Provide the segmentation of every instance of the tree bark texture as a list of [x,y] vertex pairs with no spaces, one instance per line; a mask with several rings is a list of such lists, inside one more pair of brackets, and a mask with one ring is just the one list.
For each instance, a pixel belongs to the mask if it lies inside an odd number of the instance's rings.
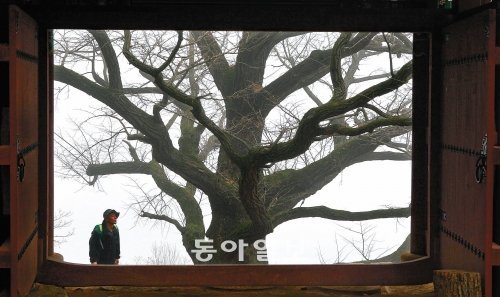
[[376,297],[395,297],[412,296],[429,297],[434,296],[432,290],[432,284],[419,285],[415,286],[399,286],[393,287],[368,286],[350,287],[338,286],[334,287],[330,286],[312,287],[314,286],[268,286],[246,287],[241,286],[225,287],[157,287],[152,288],[148,287],[123,287],[117,286],[95,287],[60,287],[35,283],[30,293],[29,297],[43,296],[95,297],[114,296],[149,297],[171,296],[180,297],[196,296],[205,297],[246,297],[253,296],[322,297],[326,296],[339,297],[369,296]]
[[436,295],[438,297],[481,297],[482,295],[481,280],[480,273],[476,272],[471,272],[456,270],[436,270],[434,273],[434,283]]

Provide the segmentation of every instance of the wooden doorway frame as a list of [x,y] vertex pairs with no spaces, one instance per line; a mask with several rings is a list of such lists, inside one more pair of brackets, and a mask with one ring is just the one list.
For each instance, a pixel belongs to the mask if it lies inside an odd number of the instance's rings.
[[[279,3],[253,5],[250,9],[265,20],[258,18],[248,22],[242,14],[228,24],[220,23],[223,14],[242,10],[239,4],[228,5],[219,1],[207,1],[209,5],[175,4],[158,9],[143,8],[143,15],[137,18],[137,10],[64,8],[64,12],[58,6],[48,7],[23,6],[40,24],[40,74],[47,79],[40,84],[41,95],[40,148],[41,159],[40,170],[46,176],[40,176],[40,208],[39,281],[62,286],[121,285],[153,286],[262,285],[384,285],[419,284],[432,281],[432,271],[436,266],[433,245],[436,236],[434,224],[437,214],[433,198],[436,194],[431,179],[433,157],[439,149],[433,145],[432,137],[427,140],[427,135],[439,129],[439,125],[434,123],[436,110],[431,103],[431,94],[435,94],[435,90],[431,89],[430,69],[433,49],[433,34],[438,18],[442,17],[434,9],[404,10],[392,14],[382,10],[352,11],[344,16],[345,11],[339,11],[320,1],[285,6],[285,11]],[[414,68],[414,78],[421,78],[414,85],[414,91],[425,99],[416,104],[415,108],[422,111],[414,118],[416,129],[413,134],[423,141],[417,144],[414,159],[418,162],[413,167],[413,183],[426,186],[420,187],[412,186],[414,208],[412,214],[417,225],[424,224],[422,228],[412,228],[414,240],[411,251],[425,256],[417,260],[400,264],[346,265],[284,265],[256,266],[252,265],[142,266],[92,266],[60,262],[53,259],[53,121],[53,108],[50,45],[50,28],[129,28],[160,29],[156,22],[145,23],[145,19],[160,19],[167,21],[160,24],[162,28],[203,29],[235,29],[258,30],[263,28],[276,30],[381,31],[401,31],[420,32],[421,41],[417,46],[425,55],[419,57],[420,61]],[[186,15],[197,15],[192,11],[203,11],[205,17],[199,17],[199,23],[190,19],[186,20]],[[91,16],[99,21],[89,24],[86,20]],[[329,20],[323,25],[317,20]],[[211,21],[206,15],[215,16]],[[271,13],[270,6],[277,10]],[[286,23],[287,18],[295,21]]]

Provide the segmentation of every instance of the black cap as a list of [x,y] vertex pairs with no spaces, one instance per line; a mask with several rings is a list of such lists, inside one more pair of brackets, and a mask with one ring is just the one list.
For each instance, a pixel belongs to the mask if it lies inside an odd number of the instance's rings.
[[115,213],[117,218],[119,217],[120,213],[113,209],[108,209],[106,210],[105,210],[103,214],[103,218],[105,218],[112,213]]

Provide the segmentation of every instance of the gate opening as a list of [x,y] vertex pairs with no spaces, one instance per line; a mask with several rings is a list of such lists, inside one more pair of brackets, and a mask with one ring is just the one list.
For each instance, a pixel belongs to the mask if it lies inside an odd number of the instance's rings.
[[204,31],[54,30],[54,67],[55,125],[54,130],[55,194],[54,248],[69,262],[89,264],[88,241],[93,227],[102,222],[102,212],[109,208],[120,210],[121,264],[142,265],[239,264],[281,264],[400,263],[400,255],[410,251],[413,133],[413,33],[388,33],[221,31]]

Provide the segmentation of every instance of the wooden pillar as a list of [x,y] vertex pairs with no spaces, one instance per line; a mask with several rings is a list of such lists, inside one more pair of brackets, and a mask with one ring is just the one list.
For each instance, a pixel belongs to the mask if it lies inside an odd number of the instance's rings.
[[412,172],[411,217],[411,245],[410,252],[421,256],[429,254],[427,248],[428,244],[427,238],[428,230],[428,145],[427,137],[429,118],[429,93],[430,83],[429,76],[430,48],[430,37],[428,33],[415,33],[414,36],[413,50],[414,54],[413,63],[413,108],[412,119],[413,123]]

